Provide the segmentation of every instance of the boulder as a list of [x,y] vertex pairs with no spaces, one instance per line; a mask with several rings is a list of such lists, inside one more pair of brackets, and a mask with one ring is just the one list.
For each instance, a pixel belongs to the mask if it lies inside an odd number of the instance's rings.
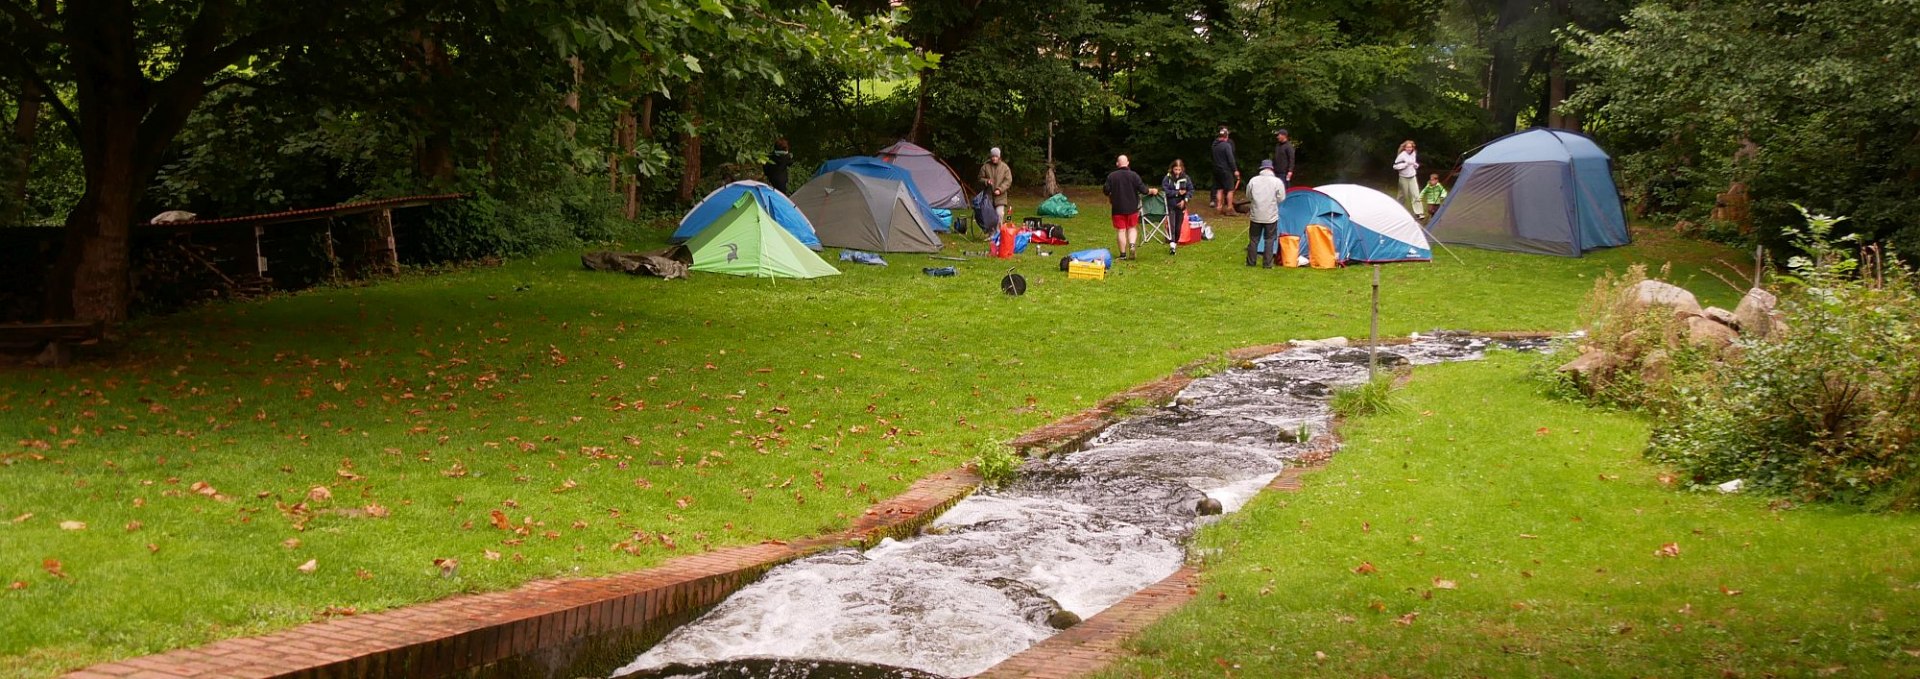
[[1639,372],[1639,376],[1643,384],[1657,384],[1663,382],[1671,376],[1671,362],[1668,352],[1663,349],[1657,349],[1647,353],[1642,359]]
[[1702,308],[1693,294],[1682,288],[1659,280],[1644,280],[1634,285],[1627,293],[1632,307],[1637,311],[1653,306],[1664,306],[1679,312],[1700,313]]
[[1733,313],[1735,321],[1734,325],[1744,333],[1750,336],[1763,338],[1769,336],[1773,326],[1769,318],[1774,314],[1778,301],[1776,296],[1762,288],[1753,288],[1745,294]]
[[1727,326],[1713,321],[1705,317],[1695,316],[1686,320],[1686,338],[1689,343],[1718,351],[1731,346],[1739,337],[1739,333]]
[[1706,318],[1726,326],[1738,329],[1738,322],[1733,312],[1717,307],[1710,307],[1704,309],[1701,315]]
[[1074,626],[1082,622],[1082,618],[1076,614],[1069,610],[1061,609],[1051,614],[1047,619],[1047,624],[1051,627],[1057,630],[1064,630]]
[[1223,506],[1218,499],[1210,497],[1202,499],[1196,503],[1196,514],[1203,516],[1218,515],[1223,513]]
[[1559,367],[1556,371],[1569,375],[1577,386],[1591,393],[1598,385],[1604,384],[1607,379],[1621,364],[1621,360],[1609,352],[1583,347],[1581,356]]

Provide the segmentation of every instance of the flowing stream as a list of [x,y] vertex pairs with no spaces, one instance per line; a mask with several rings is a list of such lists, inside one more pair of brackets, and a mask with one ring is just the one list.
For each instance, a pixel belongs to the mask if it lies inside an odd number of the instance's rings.
[[[962,500],[910,540],[886,540],[870,550],[834,550],[777,567],[614,673],[626,679],[937,679],[975,675],[1177,571],[1184,562],[1187,538],[1216,511],[1236,511],[1274,478],[1310,437],[1326,431],[1332,418],[1328,402],[1336,387],[1366,381],[1368,352],[1361,348],[1303,347],[1284,352],[1192,382],[1171,403],[1136,411],[1100,434],[1081,451],[1025,463],[1016,482]],[[1412,344],[1381,348],[1382,366],[1478,359],[1493,342],[1468,335],[1417,336]]]

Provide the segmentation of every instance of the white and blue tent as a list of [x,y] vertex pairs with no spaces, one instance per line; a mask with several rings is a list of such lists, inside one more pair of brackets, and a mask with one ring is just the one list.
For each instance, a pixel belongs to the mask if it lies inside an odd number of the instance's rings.
[[1333,238],[1336,258],[1340,264],[1412,262],[1431,261],[1431,248],[1419,224],[1400,202],[1377,190],[1353,184],[1335,184],[1289,191],[1281,206],[1279,233],[1299,236],[1300,249],[1293,252],[1279,252],[1279,257],[1298,258],[1305,254],[1308,244],[1307,232],[1310,225],[1318,224],[1330,229]]
[[772,187],[758,181],[736,181],[716,189],[685,215],[670,240],[674,243],[687,242],[711,226],[731,209],[741,196],[750,195],[780,226],[808,248],[817,251],[823,247],[812,224],[788,197]]
[[1612,176],[1610,157],[1589,137],[1565,130],[1537,128],[1497,138],[1467,160],[1448,198],[1429,223],[1431,234],[1440,242],[1497,250],[1576,257],[1591,249],[1624,245],[1630,242],[1621,200]]

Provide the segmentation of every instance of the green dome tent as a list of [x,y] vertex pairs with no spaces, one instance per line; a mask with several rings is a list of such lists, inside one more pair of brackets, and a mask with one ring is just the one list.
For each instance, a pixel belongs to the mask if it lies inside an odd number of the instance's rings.
[[840,272],[819,257],[790,233],[750,195],[743,194],[730,209],[686,244],[693,258],[692,270],[760,278],[812,278],[835,275]]

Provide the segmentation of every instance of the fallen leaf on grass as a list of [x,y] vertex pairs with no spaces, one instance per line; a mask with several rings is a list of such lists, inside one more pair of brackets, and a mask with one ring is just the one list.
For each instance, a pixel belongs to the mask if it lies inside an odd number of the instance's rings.
[[1523,539],[1538,539],[1538,536],[1530,534],[1522,533],[1517,536]]
[[293,549],[298,548],[301,544],[301,540],[297,538],[289,538],[281,543],[284,548],[289,549]]
[[197,481],[189,485],[189,490],[198,494],[210,497],[214,497],[219,494],[217,490],[209,484],[203,481]]
[[1411,612],[1399,617],[1394,620],[1395,624],[1406,626],[1410,626],[1419,615],[1419,612]]
[[43,560],[42,566],[45,571],[54,577],[59,578],[66,578],[67,574],[64,572],[62,563],[58,559],[48,558]]
[[370,516],[377,518],[384,518],[390,516],[390,510],[382,505],[376,504],[370,504],[364,507],[364,511]]
[[59,526],[61,530],[73,531],[86,530],[87,524],[80,521],[69,520],[60,522]]
[[501,557],[501,553],[491,550],[483,550],[483,557],[488,560],[499,560]]
[[1678,481],[1677,476],[1669,473],[1662,473],[1657,476],[1658,482],[1666,486],[1672,486]]
[[136,520],[128,522],[125,526],[125,531],[130,532],[140,531],[143,527],[142,522]]
[[34,513],[28,512],[15,517],[10,522],[17,524],[25,522],[34,516]]
[[1368,575],[1377,572],[1377,568],[1369,562],[1363,562],[1362,564],[1352,570],[1354,573],[1362,575]]
[[501,510],[490,510],[489,515],[491,524],[496,528],[502,530],[512,530],[513,528],[509,519]]
[[1451,580],[1439,578],[1433,578],[1432,583],[1433,587],[1437,589],[1452,590],[1457,588],[1457,583]]
[[437,558],[433,560],[434,565],[439,568],[441,577],[449,578],[454,577],[457,573],[459,565],[457,560],[452,558]]
[[1724,595],[1731,596],[1738,596],[1742,594],[1742,590],[1734,589],[1730,589],[1723,585],[1718,588]]
[[156,543],[148,543],[146,547],[150,553],[157,553],[160,548]]
[[299,572],[307,574],[314,573],[317,569],[317,559],[310,559],[303,563],[296,568]]
[[326,486],[314,486],[309,491],[307,495],[308,500],[312,502],[321,502],[330,501],[333,497],[331,492]]
[[14,581],[9,585],[9,589],[14,590],[22,590],[28,587],[28,583],[24,581]]
[[1550,434],[1550,429],[1547,427],[1540,427],[1535,431],[1535,435],[1540,436],[1545,436]]
[[1680,554],[1680,549],[1677,543],[1670,542],[1663,545],[1654,552],[1654,556],[1663,558],[1672,557],[1678,557]]
[[355,572],[355,576],[362,580],[370,580],[375,576],[368,570],[356,568]]

